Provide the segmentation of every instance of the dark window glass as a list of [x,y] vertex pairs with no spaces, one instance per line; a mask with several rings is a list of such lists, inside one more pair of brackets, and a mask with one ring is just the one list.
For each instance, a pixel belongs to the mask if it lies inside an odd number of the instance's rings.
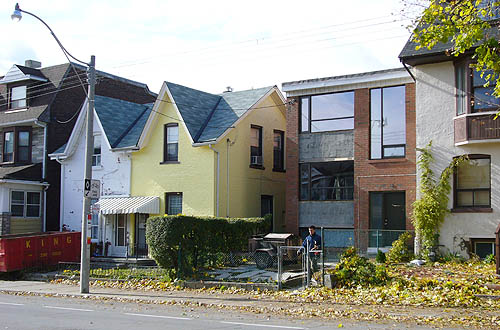
[[467,101],[466,92],[466,82],[465,69],[464,65],[460,65],[455,67],[456,81],[457,103],[457,115],[460,115],[466,113],[467,109],[466,108],[466,99]]
[[5,132],[4,135],[3,157],[3,161],[6,162],[12,162],[14,159],[14,132]]
[[125,246],[126,244],[126,225],[127,227],[126,220],[126,215],[124,214],[118,214],[116,220],[116,230],[115,245],[118,246]]
[[300,111],[301,115],[300,119],[301,127],[301,132],[308,132],[309,130],[309,97],[304,97],[302,98],[301,99],[301,109]]
[[283,170],[284,168],[284,132],[282,131],[274,131],[273,138],[274,138],[273,145],[273,168],[277,170]]
[[167,214],[169,215],[173,215],[182,214],[182,194],[180,193],[167,193],[166,198],[167,196]]
[[489,207],[490,205],[491,182],[490,171],[490,156],[477,156],[471,155],[469,160],[461,164],[458,167],[456,171],[456,181],[455,194],[456,198],[455,205],[457,207]]
[[481,258],[485,258],[487,256],[491,254],[495,254],[494,247],[494,242],[475,242],[475,254]]
[[262,153],[262,127],[254,126],[251,127],[250,144],[250,152],[251,156],[250,163],[252,165],[261,165],[263,164]]
[[93,140],[94,140],[93,152],[92,159],[92,166],[100,166],[101,164],[101,137],[100,135],[96,135]]
[[370,117],[371,137],[370,145],[371,149],[371,159],[375,159],[395,157],[405,157],[406,133],[406,129],[405,86],[397,86],[395,87],[389,87],[371,90],[371,99],[370,103],[371,107]]
[[23,217],[24,215],[24,191],[12,191],[11,194],[11,214],[12,216]]
[[179,132],[177,124],[166,124],[165,127],[165,136],[164,157],[164,161],[178,161],[178,146]]
[[353,170],[353,161],[340,161],[336,162],[314,163],[301,165],[301,200],[317,200],[321,201],[328,200],[353,200],[354,179]]
[[473,93],[471,103],[473,109],[472,112],[493,111],[499,107],[500,103],[500,99],[496,98],[493,94],[495,86],[495,81],[492,82],[486,87],[483,86],[487,83],[486,79],[490,73],[491,75],[491,71],[485,71],[481,78],[481,73],[472,68],[468,68],[473,72],[471,73]]
[[40,193],[38,192],[27,192],[27,199],[26,206],[27,204],[26,216],[29,217],[39,217],[40,215]]
[[310,182],[309,177],[309,173],[310,165],[308,164],[300,164],[300,200],[309,200],[310,193],[309,182]]
[[30,132],[26,131],[19,131],[18,134],[18,161],[23,162],[28,162],[30,159]]

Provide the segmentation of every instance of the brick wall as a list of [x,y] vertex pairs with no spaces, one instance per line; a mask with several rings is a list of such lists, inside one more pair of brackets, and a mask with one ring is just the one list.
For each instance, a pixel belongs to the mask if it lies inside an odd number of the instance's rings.
[[2,212],[4,213],[0,213],[0,236],[10,234],[11,214],[8,212]]
[[416,156],[415,149],[416,145],[415,126],[415,84],[406,84],[406,157],[397,159],[370,160],[370,106],[369,89],[360,89],[355,91],[355,101],[354,172],[355,187],[354,196],[355,201],[354,212],[354,220],[355,228],[362,229],[369,229],[369,192],[382,191],[405,191],[406,205],[406,229],[412,229],[411,216],[412,205],[416,197]]
[[299,198],[299,155],[298,118],[300,102],[299,98],[287,98],[288,103],[286,111],[286,193],[285,231],[288,232],[298,234],[299,222],[298,214]]

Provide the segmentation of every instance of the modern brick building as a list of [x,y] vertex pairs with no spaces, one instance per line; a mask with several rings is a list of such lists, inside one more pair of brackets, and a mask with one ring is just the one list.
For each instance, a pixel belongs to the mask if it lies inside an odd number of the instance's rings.
[[370,241],[364,240],[364,247],[371,247],[374,240],[378,240],[378,246],[388,246],[401,232],[395,232],[391,235],[391,230],[398,231],[412,229],[411,218],[411,207],[416,195],[415,118],[415,83],[404,68],[399,68],[372,72],[283,83],[283,90],[287,95],[286,166],[287,170],[286,209],[286,231],[304,234],[310,225],[338,230],[329,230],[329,236],[325,237],[335,247],[352,240],[358,242],[362,232]]

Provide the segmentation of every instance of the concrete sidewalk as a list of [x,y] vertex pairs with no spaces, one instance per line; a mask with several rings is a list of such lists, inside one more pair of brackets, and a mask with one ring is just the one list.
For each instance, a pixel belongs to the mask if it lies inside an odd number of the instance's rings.
[[403,322],[411,324],[432,324],[436,326],[463,326],[463,319],[473,319],[473,324],[489,327],[493,324],[487,320],[500,320],[500,311],[487,311],[477,308],[451,308],[377,305],[358,305],[336,304],[328,301],[318,302],[307,302],[299,298],[295,299],[285,298],[275,295],[258,294],[254,292],[232,293],[226,293],[222,291],[184,290],[147,291],[143,290],[108,288],[90,286],[90,294],[80,294],[78,286],[72,285],[33,281],[0,281],[0,293],[4,293],[20,295],[38,295],[45,296],[126,301],[130,302],[188,306],[194,308],[222,308],[235,311],[274,315],[281,315],[287,317],[336,319],[341,318],[359,320],[378,320],[394,322]]

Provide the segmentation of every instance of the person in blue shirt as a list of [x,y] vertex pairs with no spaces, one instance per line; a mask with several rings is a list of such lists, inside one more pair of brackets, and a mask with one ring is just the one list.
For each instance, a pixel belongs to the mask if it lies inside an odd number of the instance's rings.
[[[310,266],[314,272],[319,271],[318,264],[319,252],[313,252],[316,250],[321,250],[321,237],[316,232],[316,228],[313,224],[309,228],[309,234],[304,240],[302,245],[304,250],[308,250],[307,249],[309,245],[309,252],[310,250],[309,256]],[[308,274],[309,279],[311,274]]]

